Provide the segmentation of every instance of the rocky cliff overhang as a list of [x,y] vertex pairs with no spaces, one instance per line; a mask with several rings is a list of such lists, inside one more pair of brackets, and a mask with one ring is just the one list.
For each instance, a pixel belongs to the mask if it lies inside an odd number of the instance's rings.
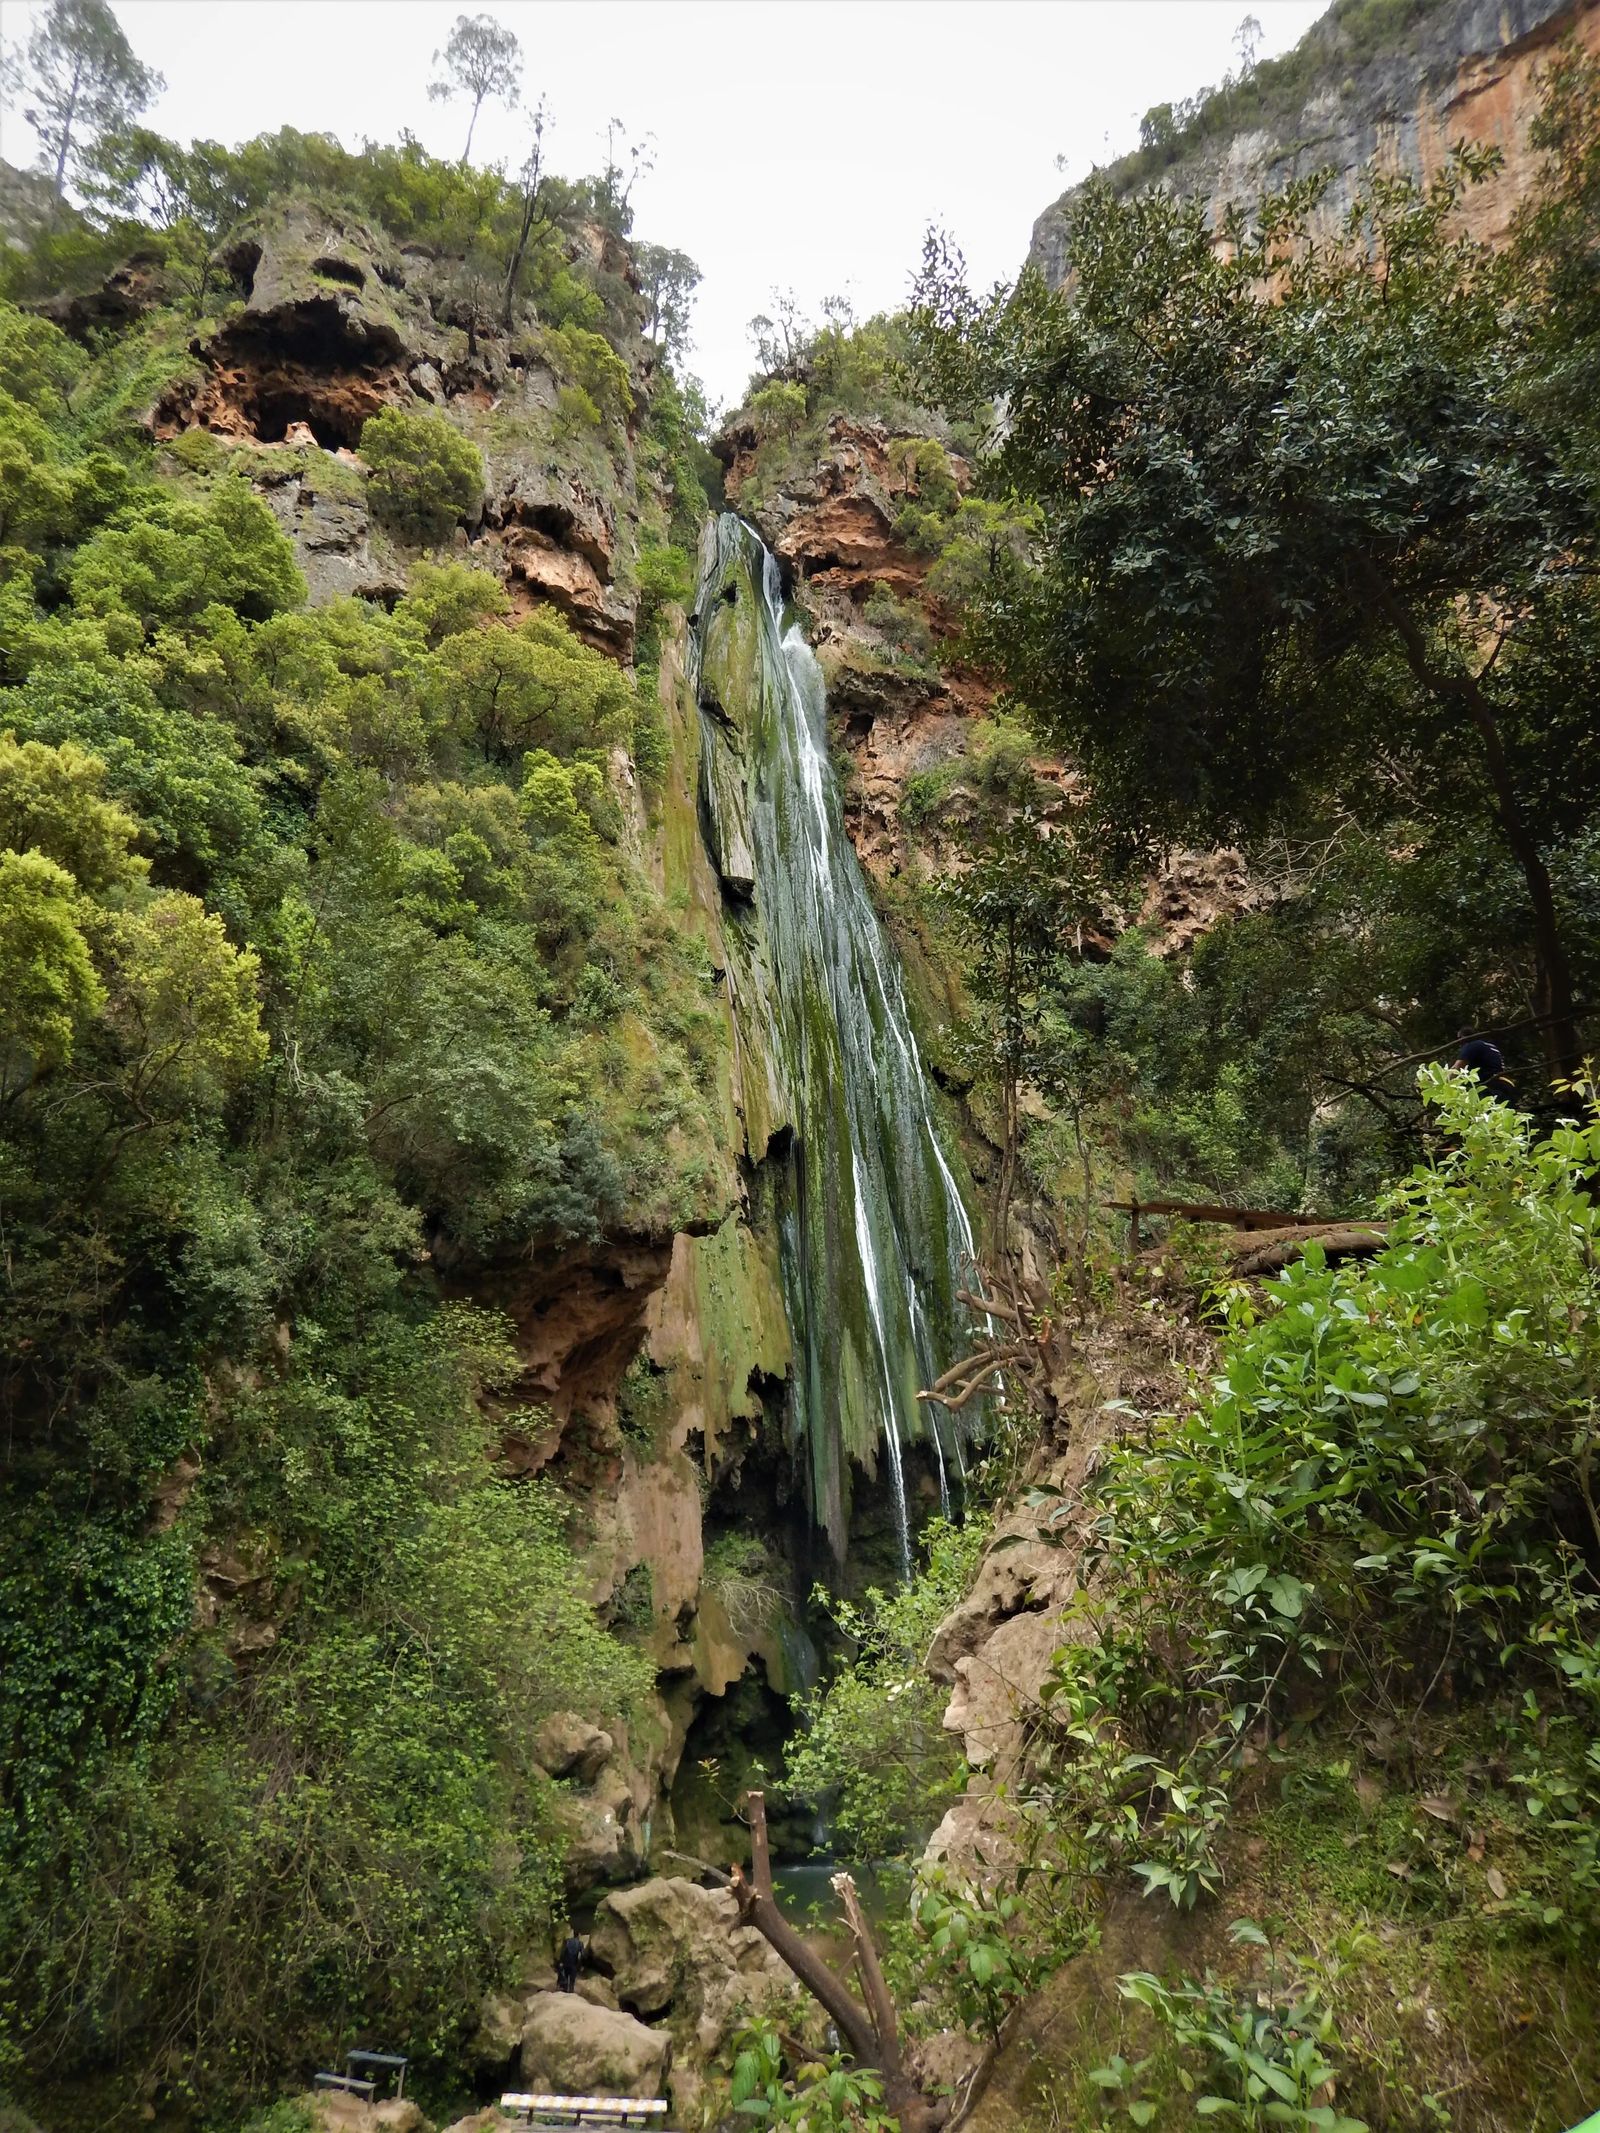
[[420,299],[411,296],[385,242],[364,226],[297,199],[245,226],[218,261],[242,299],[214,335],[193,345],[203,372],[174,390],[155,410],[153,427],[158,439],[192,426],[263,443],[281,442],[294,424],[303,424],[324,449],[354,448],[364,421],[384,406],[414,397],[409,372],[444,353],[443,337]]
[[[536,326],[510,331],[475,309],[457,262],[414,246],[396,247],[379,231],[303,196],[290,196],[238,230],[216,261],[237,298],[214,331],[190,343],[194,365],[157,400],[146,421],[157,442],[197,428],[246,447],[291,447],[281,464],[273,453],[255,452],[248,470],[295,546],[314,604],[351,593],[391,600],[404,587],[404,560],[373,538],[357,456],[364,423],[387,406],[437,409],[473,439],[485,458],[486,494],[465,528],[476,559],[505,578],[517,609],[554,605],[585,639],[623,661],[633,656],[638,598],[631,567],[639,504],[632,436],[619,426],[578,445],[563,427],[558,360]],[[155,298],[127,268],[81,305],[146,308]],[[628,281],[626,247],[602,231],[588,247],[609,274]],[[355,469],[355,480],[340,479],[334,458]]]

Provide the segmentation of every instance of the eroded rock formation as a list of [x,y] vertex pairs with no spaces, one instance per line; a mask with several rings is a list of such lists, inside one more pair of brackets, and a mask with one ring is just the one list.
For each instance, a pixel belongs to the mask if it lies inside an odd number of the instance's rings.
[[[516,606],[552,605],[588,640],[624,660],[632,659],[637,615],[636,555],[640,503],[631,433],[620,419],[594,423],[562,399],[567,380],[555,342],[534,325],[507,332],[485,317],[462,286],[463,265],[414,246],[400,247],[366,225],[302,197],[276,204],[234,237],[219,262],[240,298],[214,333],[191,344],[191,363],[158,397],[147,418],[151,434],[163,443],[200,429],[230,447],[294,543],[315,605],[351,593],[392,600],[404,587],[406,557],[370,516],[359,444],[365,421],[389,406],[440,411],[472,439],[485,457],[485,494],[460,534],[474,560],[505,578]],[[119,270],[94,299],[75,299],[79,309],[127,316],[151,299],[135,264]],[[633,348],[634,379],[642,383],[653,361],[643,342]]]
[[[932,558],[912,548],[896,529],[900,515],[918,496],[916,477],[891,459],[892,432],[880,421],[836,413],[828,419],[821,449],[805,468],[770,485],[760,484],[755,460],[761,439],[745,417],[736,417],[713,445],[726,467],[727,498],[755,525],[785,568],[827,678],[831,731],[850,764],[844,799],[851,838],[864,863],[880,878],[904,865],[907,846],[899,807],[909,778],[964,752],[971,720],[990,709],[994,692],[981,676],[957,663],[907,660],[864,610],[880,585],[921,611],[935,643],[949,642],[955,618],[926,588]],[[958,453],[948,460],[959,491],[971,486],[972,468]]]

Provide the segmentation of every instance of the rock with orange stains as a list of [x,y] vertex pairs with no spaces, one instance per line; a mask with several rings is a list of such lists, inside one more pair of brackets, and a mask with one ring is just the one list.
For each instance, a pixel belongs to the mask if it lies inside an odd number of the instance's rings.
[[[1352,47],[1349,28],[1331,11],[1311,26],[1296,53],[1309,59],[1303,92],[1283,111],[1238,128],[1181,141],[1174,159],[1158,169],[1131,155],[1102,174],[1117,188],[1159,183],[1185,199],[1205,201],[1213,221],[1229,206],[1254,200],[1312,172],[1331,169],[1335,175],[1322,211],[1330,226],[1342,216],[1370,164],[1429,180],[1443,168],[1457,144],[1497,149],[1503,161],[1486,183],[1469,188],[1458,209],[1462,229],[1493,244],[1505,241],[1518,206],[1529,196],[1541,161],[1528,136],[1539,103],[1539,75],[1566,37],[1600,54],[1600,9],[1595,0],[1448,0],[1422,13],[1402,36],[1372,52]],[[1046,209],[1035,224],[1029,258],[1054,288],[1070,273],[1068,233],[1074,190]]]

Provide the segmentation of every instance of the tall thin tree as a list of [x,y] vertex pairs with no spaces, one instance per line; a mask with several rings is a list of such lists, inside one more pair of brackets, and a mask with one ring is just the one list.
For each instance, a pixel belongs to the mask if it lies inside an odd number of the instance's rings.
[[515,35],[484,13],[474,17],[458,16],[443,50],[433,53],[434,65],[443,67],[445,74],[428,85],[430,100],[448,102],[464,96],[470,100],[470,116],[460,167],[466,168],[478,117],[484,103],[493,98],[513,108],[519,100],[522,63],[521,45]]
[[62,200],[68,174],[103,134],[130,126],[165,86],[164,77],[138,60],[110,7],[102,0],[51,0],[23,44],[5,55],[0,76],[8,101],[23,100],[23,114],[39,139],[44,160],[51,164],[55,199]]
[[532,110],[530,149],[522,173],[522,197],[520,221],[504,286],[502,310],[503,321],[508,330],[513,322],[518,291],[526,253],[534,231],[549,221],[544,204],[543,140],[548,123],[547,102],[542,96]]

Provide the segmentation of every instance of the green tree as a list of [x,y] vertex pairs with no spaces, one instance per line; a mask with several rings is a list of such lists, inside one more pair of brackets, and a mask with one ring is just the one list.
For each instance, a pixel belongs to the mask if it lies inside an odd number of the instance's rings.
[[561,756],[627,741],[631,731],[635,700],[632,685],[610,660],[582,643],[560,616],[546,609],[528,617],[514,628],[492,627],[452,635],[438,649],[419,678],[421,695],[439,729],[463,740],[473,739],[493,762],[512,763],[526,750],[546,748]]
[[1564,462],[1564,436],[1530,404],[1522,340],[1506,326],[1526,290],[1515,264],[1450,231],[1456,205],[1493,159],[1464,154],[1425,191],[1404,177],[1370,177],[1335,240],[1312,239],[1320,180],[1228,218],[1220,248],[1201,211],[1157,192],[1121,201],[1104,184],[1086,187],[1073,214],[1071,289],[1052,293],[1030,272],[1009,295],[977,305],[933,239],[917,306],[928,374],[965,406],[1003,398],[1008,418],[990,478],[1038,506],[1042,531],[1031,558],[1011,561],[984,592],[978,639],[1049,738],[1086,764],[1103,813],[1146,851],[1183,835],[1221,841],[1302,820],[1333,793],[1383,809],[1398,777],[1465,837],[1497,836],[1522,874],[1533,998],[1553,1068],[1577,1057],[1572,977],[1550,855],[1600,790],[1575,785],[1590,769],[1588,700],[1544,692],[1533,716],[1533,680],[1600,650],[1592,595],[1596,523],[1591,493]]
[[0,391],[0,543],[41,548],[67,531],[71,522],[73,486],[69,472],[60,465],[55,441],[46,422],[32,409]]
[[405,537],[422,544],[444,541],[456,524],[481,508],[484,490],[484,465],[477,447],[440,414],[389,408],[370,418],[361,429],[360,452],[370,471],[370,492],[375,511]]
[[682,360],[688,342],[692,301],[702,278],[697,265],[683,252],[648,243],[634,245],[634,259],[645,309],[644,332],[663,361],[675,364]]
[[0,851],[0,988],[7,1003],[0,1043],[0,1100],[10,1101],[35,1075],[70,1059],[78,1025],[98,1011],[105,999],[81,925],[77,885],[63,867],[39,852]]
[[[972,839],[971,863],[943,883],[940,896],[966,948],[969,980],[978,1011],[967,1039],[974,1064],[998,1098],[1001,1155],[996,1177],[993,1234],[1004,1251],[1020,1148],[1022,1097],[1029,1084],[1053,1095],[1075,1090],[1075,1077],[1069,1073],[1070,1031],[1053,1025],[1047,1011],[1051,992],[1086,927],[1098,919],[1107,901],[1106,887],[1087,847],[1063,824],[1047,822],[1026,804]],[[1080,1117],[1084,1105],[1074,1102],[1074,1117]]]
[[0,390],[17,403],[51,419],[64,412],[72,388],[84,371],[84,352],[48,320],[28,316],[13,304],[0,302]]
[[792,441],[805,419],[807,410],[807,397],[804,387],[796,383],[775,378],[761,386],[748,401],[748,411],[759,435],[763,437],[781,436]]
[[11,97],[25,96],[24,115],[39,139],[44,158],[51,165],[56,199],[62,198],[69,167],[82,162],[88,144],[109,131],[128,125],[165,87],[163,76],[139,62],[106,0],[52,0],[33,26],[25,46],[6,55],[4,85]]
[[509,331],[514,321],[526,257],[535,237],[542,237],[552,224],[547,198],[548,181],[544,163],[544,137],[550,119],[546,102],[541,96],[530,114],[529,146],[520,176],[519,219],[503,286],[501,308],[502,325]]
[[1531,338],[1534,370],[1529,389],[1536,402],[1580,441],[1589,475],[1600,476],[1600,420],[1591,386],[1600,334],[1600,275],[1596,274],[1593,235],[1600,212],[1600,62],[1575,43],[1557,53],[1543,77],[1540,107],[1529,130],[1529,144],[1543,154],[1536,179],[1518,211],[1512,237],[1518,261],[1543,301],[1532,304],[1520,323]]
[[258,1013],[259,958],[252,951],[233,948],[219,919],[191,896],[171,891],[115,921],[112,937],[115,968],[110,1011],[125,1043],[127,1100],[142,1121],[189,1104],[217,1109],[233,1086],[262,1064],[269,1044]]
[[493,98],[513,108],[519,99],[522,62],[521,46],[515,35],[486,14],[457,17],[443,50],[434,52],[434,66],[443,65],[444,75],[428,85],[429,100],[446,102],[465,97],[469,102],[469,123],[460,166],[466,168],[477,118],[485,101]]
[[68,871],[81,889],[95,894],[139,880],[147,865],[130,850],[139,833],[139,824],[121,807],[103,797],[104,764],[71,741],[54,748],[32,740],[19,745],[12,733],[0,730],[0,849],[41,852]]
[[126,126],[105,135],[86,158],[84,189],[92,199],[120,215],[142,221],[161,233],[163,268],[187,294],[193,311],[201,313],[211,292],[226,275],[219,258],[229,233],[260,203],[260,195],[248,182],[243,157],[213,141],[194,141],[187,148],[146,127]]
[[186,627],[197,623],[208,608],[226,607],[249,619],[262,620],[304,602],[305,587],[290,546],[269,509],[242,478],[221,480],[205,505],[150,493],[122,510],[77,549],[68,574],[74,601],[80,611],[127,625],[125,650],[162,625]]

